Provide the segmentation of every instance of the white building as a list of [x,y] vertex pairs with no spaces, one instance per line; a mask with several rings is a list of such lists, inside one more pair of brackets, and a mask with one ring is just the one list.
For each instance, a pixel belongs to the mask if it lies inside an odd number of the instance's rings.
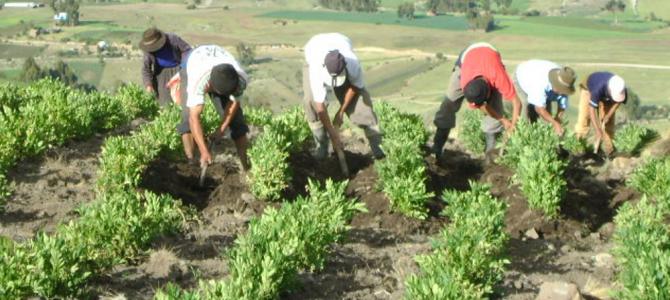
[[6,2],[3,7],[6,8],[36,8],[44,6],[42,5],[44,4],[33,2]]

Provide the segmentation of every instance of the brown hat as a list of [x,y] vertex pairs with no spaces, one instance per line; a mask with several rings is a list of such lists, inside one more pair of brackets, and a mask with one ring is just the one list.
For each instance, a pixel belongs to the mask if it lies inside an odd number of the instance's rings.
[[162,48],[166,41],[166,37],[164,33],[160,30],[155,27],[152,27],[144,31],[142,39],[139,44],[140,49],[146,52],[154,52]]
[[549,80],[554,90],[561,94],[570,95],[574,93],[575,89],[574,84],[576,80],[576,76],[575,72],[572,68],[568,67],[564,67],[561,69],[552,69],[549,73]]

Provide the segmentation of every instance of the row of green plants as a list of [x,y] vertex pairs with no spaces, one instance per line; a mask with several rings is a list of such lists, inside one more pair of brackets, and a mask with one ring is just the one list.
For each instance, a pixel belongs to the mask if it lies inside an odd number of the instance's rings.
[[88,93],[72,88],[52,79],[44,79],[24,87],[19,87],[12,84],[5,84],[0,87],[0,143],[0,205],[11,193],[6,176],[6,171],[23,158],[37,155],[51,147],[60,145],[69,140],[76,138],[85,138],[97,132],[108,130],[127,123],[136,118],[141,117],[151,118],[157,113],[158,108],[152,96],[146,93],[137,85],[122,86],[114,95],[98,92]]
[[157,292],[155,299],[161,300],[178,299],[246,299],[251,300],[278,299],[280,292],[285,291],[296,285],[299,272],[303,270],[314,271],[322,269],[329,252],[329,246],[341,240],[348,227],[348,223],[356,213],[366,211],[364,204],[345,197],[346,182],[335,183],[328,179],[324,186],[310,180],[308,184],[309,197],[299,197],[293,202],[285,202],[279,210],[269,206],[260,218],[255,218],[250,222],[248,231],[237,239],[234,246],[227,254],[230,276],[221,280],[201,281],[197,289],[192,291],[185,291],[172,284]]
[[564,177],[564,173],[568,163],[558,156],[559,139],[550,125],[544,122],[531,123],[524,120],[517,123],[516,128],[509,137],[504,148],[504,154],[499,158],[500,162],[516,171],[512,181],[520,185],[522,192],[527,198],[530,208],[540,210],[549,218],[556,218],[560,210],[560,203],[565,194],[567,183]]
[[307,123],[304,118],[304,114],[299,107],[295,107],[282,114],[274,117],[266,110],[260,109],[249,109],[245,115],[251,124],[262,126],[264,131],[254,142],[248,154],[252,167],[249,173],[249,187],[253,195],[259,199],[274,201],[280,200],[282,192],[287,188],[292,176],[288,163],[289,155],[299,150],[311,134]]
[[452,221],[433,241],[434,252],[416,257],[420,270],[419,274],[410,275],[406,283],[406,299],[486,299],[492,294],[494,286],[503,279],[505,265],[510,263],[505,257],[506,244],[509,236],[504,232],[506,204],[492,196],[488,186],[472,181],[470,181],[471,191],[461,192],[452,190],[443,192],[443,200],[448,204],[442,213]]
[[423,121],[418,115],[403,113],[386,102],[377,102],[375,109],[378,114],[380,124],[384,132],[384,139],[381,146],[386,154],[386,158],[374,164],[379,177],[378,186],[390,200],[391,208],[408,216],[420,219],[425,219],[428,213],[427,202],[435,195],[427,190],[426,182],[427,180],[426,167],[421,146],[425,144],[428,138],[428,134],[424,126]]
[[641,200],[636,204],[629,202],[623,205],[619,210],[615,219],[616,229],[614,235],[615,247],[613,251],[619,268],[617,279],[619,287],[616,297],[620,299],[670,299],[670,225],[668,221],[670,217],[670,157],[666,156],[662,158],[655,158],[635,170],[627,184],[645,194]]
[[462,121],[459,128],[458,137],[465,147],[468,150],[473,153],[484,153],[485,149],[485,136],[481,129],[482,111],[471,109],[466,109],[462,115]]
[[164,148],[174,148],[179,144],[174,126],[179,118],[178,108],[173,107],[162,111],[156,119],[130,136],[109,138],[103,147],[100,172],[97,184],[97,198],[92,204],[86,205],[77,210],[79,217],[67,223],[59,225],[53,234],[39,233],[34,240],[21,244],[6,240],[0,247],[0,299],[16,299],[37,296],[45,298],[84,298],[86,292],[83,286],[88,280],[116,265],[130,260],[149,246],[151,241],[158,236],[181,230],[190,214],[179,202],[168,196],[161,196],[148,192],[138,192],[136,188],[143,170]]
[[625,153],[631,155],[637,155],[646,144],[658,137],[657,132],[653,130],[634,123],[627,123],[615,133],[614,145],[617,151],[621,153]]

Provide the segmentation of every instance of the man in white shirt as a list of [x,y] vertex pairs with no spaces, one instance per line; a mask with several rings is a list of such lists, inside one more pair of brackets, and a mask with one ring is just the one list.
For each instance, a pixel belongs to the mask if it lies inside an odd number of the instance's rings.
[[[316,145],[315,157],[321,160],[328,155],[329,135],[335,149],[344,149],[337,129],[341,126],[345,113],[351,122],[363,129],[370,145],[374,157],[379,159],[384,157],[384,153],[380,147],[382,138],[377,119],[373,110],[371,98],[365,87],[360,63],[353,51],[351,40],[347,37],[339,33],[325,33],[316,35],[309,40],[304,48],[306,63],[303,72],[304,107],[306,117],[312,131]],[[327,110],[328,103],[326,98],[329,86],[333,91],[341,106],[331,123]]]
[[239,98],[246,87],[248,80],[248,76],[231,54],[221,47],[214,45],[203,45],[192,50],[188,56],[185,67],[180,71],[180,85],[187,88],[181,88],[182,108],[182,123],[178,126],[178,130],[182,135],[185,153],[188,159],[193,159],[194,140],[201,155],[200,160],[201,165],[211,164],[212,160],[204,135],[200,117],[204,107],[205,94],[209,94],[211,100],[222,119],[222,125],[217,129],[217,134],[223,135],[227,129],[231,129],[231,138],[234,140],[243,169],[248,170],[249,166],[247,155],[248,140],[246,136],[249,130],[242,111]]
[[[564,132],[561,123],[564,112],[568,106],[568,96],[574,93],[575,89],[574,85],[576,78],[574,70],[569,67],[562,67],[555,63],[544,60],[529,60],[518,65],[515,73],[514,80],[521,98],[525,98],[527,102],[526,110],[527,116],[531,122],[537,121],[538,116],[551,124],[558,135],[562,135]],[[551,111],[551,103],[556,101],[557,107],[555,115],[552,118]]]

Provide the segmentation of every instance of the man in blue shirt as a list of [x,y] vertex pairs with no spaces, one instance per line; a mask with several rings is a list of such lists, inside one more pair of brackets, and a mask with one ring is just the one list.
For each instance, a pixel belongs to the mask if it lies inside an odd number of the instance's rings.
[[589,131],[591,125],[595,128],[596,140],[604,142],[605,150],[606,154],[611,154],[614,150],[612,139],[615,132],[615,113],[621,104],[627,102],[627,90],[623,78],[610,72],[594,72],[587,77],[580,85],[581,90],[578,119],[575,128],[576,135],[580,138],[585,138]]
[[179,72],[181,62],[184,55],[191,50],[191,46],[178,36],[171,33],[165,33],[153,26],[145,31],[138,47],[144,52],[144,56],[142,70],[142,77],[144,85],[147,91],[155,94],[161,107],[168,105],[173,101],[169,89],[165,86],[173,76]]

